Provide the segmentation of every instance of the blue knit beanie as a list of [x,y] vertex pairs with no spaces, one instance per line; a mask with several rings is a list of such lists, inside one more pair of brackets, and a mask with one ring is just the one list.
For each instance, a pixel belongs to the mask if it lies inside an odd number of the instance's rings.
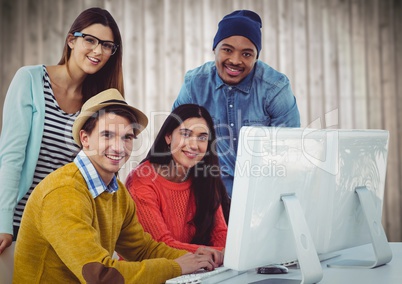
[[256,46],[257,50],[257,57],[261,49],[261,34],[262,22],[260,16],[254,12],[249,10],[237,10],[227,15],[219,22],[218,26],[218,30],[214,38],[213,45],[213,51],[219,42],[224,39],[236,35],[243,36],[249,39]]

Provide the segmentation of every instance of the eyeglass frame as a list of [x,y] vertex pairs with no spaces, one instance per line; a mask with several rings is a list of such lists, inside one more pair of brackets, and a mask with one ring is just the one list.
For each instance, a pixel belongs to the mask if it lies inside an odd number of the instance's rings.
[[[98,42],[98,44],[91,49],[93,50],[100,44],[103,51],[103,43],[111,43],[114,45],[114,49],[112,49],[110,56],[115,54],[119,46],[119,45],[113,42],[114,41],[102,40],[90,34],[86,34],[81,32],[75,32],[74,31],[73,36],[78,37],[82,37],[85,41],[85,37],[88,36],[95,38]],[[83,46],[86,48],[88,47]]]

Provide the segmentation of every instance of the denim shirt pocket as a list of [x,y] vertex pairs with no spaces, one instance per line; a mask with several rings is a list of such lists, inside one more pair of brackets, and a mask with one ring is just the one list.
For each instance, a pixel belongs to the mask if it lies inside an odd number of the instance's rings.
[[225,133],[226,132],[225,130],[227,127],[227,125],[221,124],[221,123],[220,119],[213,116],[212,117],[212,121],[213,119],[215,133],[217,137],[222,137]]
[[267,117],[266,119],[244,119],[242,122],[242,126],[270,126],[271,119]]

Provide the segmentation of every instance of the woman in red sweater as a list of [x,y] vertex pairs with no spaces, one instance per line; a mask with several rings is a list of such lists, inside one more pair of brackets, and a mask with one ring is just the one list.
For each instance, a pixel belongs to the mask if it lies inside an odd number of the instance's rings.
[[138,208],[137,213],[145,231],[149,232],[155,240],[164,242],[172,247],[183,249],[193,252],[201,246],[206,246],[221,250],[225,247],[230,203],[228,195],[220,177],[220,171],[216,148],[216,137],[212,118],[206,109],[200,106],[192,104],[185,104],[174,109],[164,122],[148,154],[138,167],[133,170],[127,178],[126,185]]

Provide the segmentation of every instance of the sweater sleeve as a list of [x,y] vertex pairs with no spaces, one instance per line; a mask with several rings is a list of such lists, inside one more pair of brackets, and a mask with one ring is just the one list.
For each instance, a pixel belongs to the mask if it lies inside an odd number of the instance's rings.
[[[150,233],[155,240],[163,242],[172,247],[189,251],[194,252],[200,247],[205,245],[190,244],[176,239],[167,225],[164,218],[175,218],[173,211],[172,210],[170,216],[164,216],[162,212],[161,207],[164,202],[163,197],[158,192],[159,189],[155,188],[155,184],[151,183],[147,178],[138,176],[134,171],[128,178],[126,184],[129,191],[135,202],[138,209],[138,218],[145,231]],[[217,241],[215,245],[210,247],[221,251],[224,247],[225,241],[218,237],[218,235],[223,233],[226,237],[226,233],[222,225],[219,221],[219,226],[215,229],[213,238]],[[178,225],[178,230],[182,229],[179,223]],[[225,221],[222,214],[223,221],[225,224]]]
[[[88,195],[65,189],[60,189],[48,194],[43,202],[41,210],[40,230],[53,248],[61,260],[81,282],[96,282],[101,280],[113,279],[114,283],[119,283],[118,279],[122,279],[124,283],[161,283],[182,273],[178,263],[174,259],[188,252],[171,249],[162,243],[158,243],[151,239],[149,235],[144,233],[135,215],[135,209],[131,209],[133,218],[124,224],[124,239],[117,241],[123,243],[116,246],[116,250],[128,257],[133,261],[120,261],[113,259],[111,254],[102,244],[105,240],[105,231],[99,232],[94,225],[94,203]],[[131,235],[131,245],[124,246],[124,240],[127,244],[127,235]]]
[[[9,87],[4,103],[2,129],[0,137],[0,178],[1,182],[0,189],[0,233],[6,233],[13,234],[13,216],[15,207],[18,201],[18,195],[23,196],[28,190],[33,177],[34,167],[31,173],[22,173],[24,165],[36,165],[40,144],[35,148],[28,148],[28,142],[37,138],[31,137],[32,128],[35,128],[35,137],[39,137],[41,141],[43,126],[32,125],[35,117],[43,116],[42,112],[36,108],[35,104],[41,104],[41,102],[35,102],[34,93],[39,90],[42,83],[40,73],[36,72],[35,77],[25,68],[20,68],[15,75]],[[19,193],[20,183],[25,184],[23,181],[27,181],[25,191]],[[37,96],[36,100],[44,100],[44,98]],[[39,124],[43,125],[42,117]]]
[[222,249],[226,246],[227,226],[223,213],[221,205],[216,212],[215,222],[215,226],[213,231],[211,240],[213,245],[217,247],[221,247]]

